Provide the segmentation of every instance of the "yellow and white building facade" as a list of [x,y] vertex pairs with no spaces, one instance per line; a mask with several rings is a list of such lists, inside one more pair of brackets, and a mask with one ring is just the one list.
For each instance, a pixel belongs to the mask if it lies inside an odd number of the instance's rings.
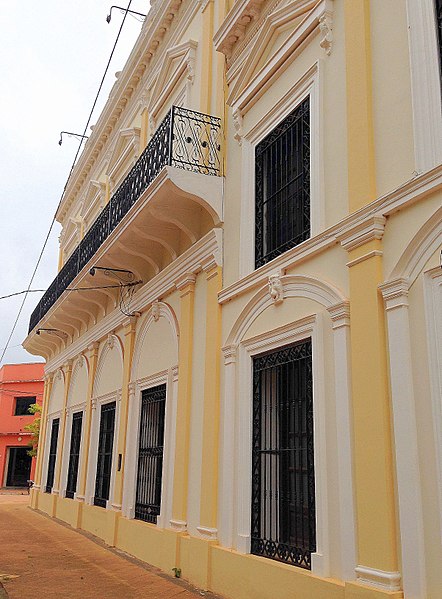
[[33,313],[25,349],[46,359],[45,401],[32,506],[171,574],[174,568],[195,586],[234,599],[440,599],[442,595],[442,294],[442,143],[441,92],[442,2],[436,0],[153,0],[139,37],[77,162],[56,215],[61,225],[59,273]]

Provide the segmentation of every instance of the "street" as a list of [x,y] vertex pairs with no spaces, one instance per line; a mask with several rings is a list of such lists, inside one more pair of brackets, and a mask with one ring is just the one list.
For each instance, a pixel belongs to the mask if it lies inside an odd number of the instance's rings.
[[198,591],[183,581],[173,579],[156,569],[141,563],[120,552],[106,547],[99,541],[95,541],[76,531],[28,508],[29,497],[25,495],[0,495],[0,584],[0,599],[101,599],[191,599],[197,597],[215,597],[210,593]]

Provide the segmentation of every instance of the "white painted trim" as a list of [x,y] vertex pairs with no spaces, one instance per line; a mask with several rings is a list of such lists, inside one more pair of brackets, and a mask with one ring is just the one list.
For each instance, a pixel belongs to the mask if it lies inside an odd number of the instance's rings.
[[62,411],[60,410],[50,415],[47,416],[46,428],[45,445],[43,457],[42,471],[41,476],[41,487],[44,491],[47,481],[48,463],[50,446],[52,427],[53,420],[58,418],[60,419],[58,435],[57,442],[57,452],[56,459],[54,467],[54,473],[56,473],[57,465],[59,443],[60,441],[60,433],[61,417]]
[[69,465],[73,414],[79,412],[83,413],[79,453],[79,458],[77,476],[77,487],[78,485],[78,476],[81,471],[81,467],[83,459],[85,413],[86,402],[82,402],[81,404],[74,405],[67,408],[66,413],[65,442],[63,447],[61,472],[60,477],[60,496],[65,497],[66,495],[66,489]]
[[121,339],[114,332],[110,332],[108,336],[107,341],[101,346],[99,355],[97,365],[96,371],[94,379],[92,397],[95,397],[99,388],[101,378],[107,355],[112,350],[114,345],[116,346],[120,358],[122,371],[123,369],[123,362],[124,358],[123,353],[123,345]]
[[138,461],[139,427],[141,407],[141,401],[142,391],[161,384],[166,384],[165,424],[161,499],[160,515],[157,520],[157,527],[162,528],[167,527],[172,514],[174,457],[175,447],[176,415],[177,390],[178,386],[178,367],[174,366],[165,371],[140,379],[130,384],[130,390],[128,414],[128,434],[127,439],[125,468],[123,486],[123,503],[122,507],[123,515],[127,518],[133,519],[135,515],[136,485]]
[[[222,304],[243,293],[247,293],[252,289],[262,286],[268,276],[277,270],[284,271],[298,263],[322,252],[336,244],[344,237],[346,232],[356,231],[358,227],[362,229],[367,222],[372,221],[374,216],[389,216],[414,204],[441,190],[442,186],[442,164],[430,171],[415,177],[401,185],[396,189],[382,196],[363,208],[347,216],[339,222],[320,233],[288,251],[271,262],[250,273],[222,290],[219,294],[219,300]],[[432,230],[440,219],[438,210],[429,220],[426,226]],[[388,279],[403,276],[402,270],[396,270],[399,264],[392,273],[388,275]],[[408,245],[407,251],[412,256],[416,253],[414,248],[410,250]],[[422,228],[420,234],[424,235]]]
[[412,368],[412,357],[408,307],[408,281],[403,279],[386,282],[380,288],[385,302],[388,336],[390,376],[397,486],[397,498],[399,509],[399,516],[402,562],[403,586],[406,597],[420,599],[426,597],[424,528],[420,470],[418,448],[418,435],[416,425],[416,413],[414,387]]
[[268,113],[264,114],[258,123],[249,132],[237,134],[242,136],[242,161],[241,204],[239,268],[240,272],[240,277],[244,277],[255,270],[255,149],[259,142],[263,139],[306,98],[310,96],[310,175],[311,237],[317,234],[324,228],[324,211],[323,140],[322,79],[322,61],[317,61],[291,88]]
[[[162,112],[166,104],[168,99],[174,92],[185,76],[189,83],[192,83],[194,79],[196,52],[198,46],[198,42],[191,39],[176,46],[167,48],[161,64],[161,68],[156,79],[148,107],[149,114],[156,120],[158,114]],[[170,68],[175,61],[175,68],[173,73],[168,72]],[[186,85],[186,98],[189,94],[189,89]]]
[[250,553],[251,496],[252,428],[252,357],[266,351],[275,350],[288,344],[311,337],[312,341],[312,355],[314,407],[314,449],[315,471],[316,516],[317,551],[312,556],[312,572],[321,576],[329,576],[329,556],[327,488],[325,412],[324,377],[324,361],[322,337],[322,320],[319,314],[285,326],[241,343],[239,350],[238,377],[238,395],[243,401],[236,401],[236,440],[237,454],[235,462],[236,494],[236,515],[234,545],[239,553]]
[[367,567],[361,566],[357,566],[356,570],[358,582],[362,583],[381,590],[388,591],[400,591],[400,581],[401,577],[399,572],[388,572]]
[[[303,297],[315,301],[326,308],[330,308],[338,304],[348,301],[344,293],[333,285],[327,282],[311,276],[299,275],[285,275],[280,278],[283,298],[296,297]],[[239,344],[248,328],[258,315],[269,306],[273,304],[273,300],[270,294],[268,285],[266,285],[256,292],[244,308],[233,326],[227,338],[226,345],[235,345]]]
[[131,381],[138,382],[136,377],[142,349],[147,333],[152,323],[160,318],[165,318],[170,326],[175,343],[175,351],[176,359],[178,359],[179,341],[179,325],[175,314],[171,307],[166,303],[159,301],[155,301],[152,305],[145,317],[140,323],[137,334],[133,355],[131,373]]
[[439,507],[439,527],[442,542],[442,372],[441,368],[442,360],[442,272],[440,268],[436,268],[424,274],[425,311],[427,328],[427,338],[429,362],[430,387],[433,418],[433,427],[436,452],[438,497]]
[[434,0],[406,0],[407,7],[410,54],[411,83],[415,155],[415,170],[419,173],[431,169],[442,161],[442,141],[441,92],[438,56],[439,56],[434,4]]
[[441,247],[442,233],[442,206],[425,222],[408,244],[388,278],[388,280],[394,280],[404,278],[408,279],[410,287],[422,271],[430,257]]
[[344,580],[351,580],[355,578],[355,569],[357,562],[356,524],[356,515],[353,468],[352,448],[353,440],[351,389],[350,325],[350,303],[346,301],[328,308],[332,323],[334,351],[335,407],[336,423],[338,478],[337,482],[339,501],[338,509],[339,515],[339,531],[340,537],[338,545],[340,554],[338,575]]
[[99,433],[101,414],[101,407],[105,404],[116,401],[116,408],[114,430],[113,450],[109,498],[107,502],[106,509],[111,508],[113,500],[116,467],[118,447],[117,438],[119,428],[121,401],[121,389],[119,389],[97,398],[92,398],[92,413],[89,452],[88,469],[86,482],[85,501],[88,505],[93,505],[96,479]]
[[[299,54],[312,37],[320,31],[320,24],[324,17],[330,20],[333,10],[333,0],[319,0],[315,6],[291,33],[278,50],[272,53],[271,57],[261,69],[255,75],[256,64],[269,40],[271,29],[275,29],[278,18],[279,11],[268,16],[265,23],[252,46],[242,68],[242,72],[229,95],[227,99],[227,104],[244,114],[250,109],[263,93],[272,86],[280,75]],[[284,14],[285,8],[280,13]],[[296,10],[296,4],[292,3]]]

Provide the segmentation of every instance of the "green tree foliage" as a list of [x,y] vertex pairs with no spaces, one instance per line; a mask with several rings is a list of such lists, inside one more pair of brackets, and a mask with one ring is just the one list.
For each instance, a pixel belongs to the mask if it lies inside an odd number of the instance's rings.
[[32,423],[24,427],[24,430],[31,433],[31,437],[29,445],[32,448],[27,452],[30,457],[36,457],[37,453],[39,438],[41,421],[41,417],[42,407],[38,404],[31,404],[28,411],[32,414],[35,414],[36,416]]

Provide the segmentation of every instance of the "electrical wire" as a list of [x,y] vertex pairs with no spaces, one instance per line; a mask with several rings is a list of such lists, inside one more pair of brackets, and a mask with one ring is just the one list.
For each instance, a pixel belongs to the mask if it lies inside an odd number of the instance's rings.
[[[143,283],[139,279],[138,281],[122,284],[97,286],[89,287],[81,287],[71,288],[67,287],[64,291],[86,291],[95,290],[116,288],[125,287],[130,287]],[[30,289],[28,290],[24,290],[7,295],[3,296],[0,296],[0,300],[20,295],[27,293],[40,292],[45,292],[45,289]]]
[[[40,263],[54,225],[56,219],[56,215],[60,206],[79,154],[83,143],[83,139],[81,139],[65,184],[57,208],[55,212],[35,267],[32,274],[28,287],[21,304],[9,336],[0,358],[0,365],[2,362],[16,328],[18,321],[20,317],[26,300]],[[129,0],[127,7],[109,58],[102,78],[91,110],[83,133],[84,136],[87,131],[100,93],[112,59],[124,24],[129,10],[133,0]]]

